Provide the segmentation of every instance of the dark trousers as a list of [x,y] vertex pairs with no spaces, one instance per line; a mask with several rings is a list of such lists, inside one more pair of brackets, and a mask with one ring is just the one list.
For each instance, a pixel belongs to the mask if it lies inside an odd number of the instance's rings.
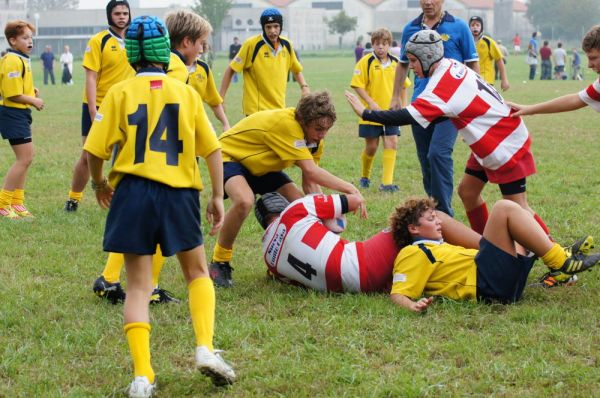
[[51,82],[54,86],[55,82],[55,79],[53,69],[50,69],[44,68],[44,85],[47,85],[48,83],[48,75],[50,76]]

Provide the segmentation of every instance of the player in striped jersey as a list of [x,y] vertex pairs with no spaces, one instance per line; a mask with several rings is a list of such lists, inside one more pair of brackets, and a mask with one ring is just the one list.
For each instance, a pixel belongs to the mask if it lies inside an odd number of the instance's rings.
[[[355,211],[364,200],[359,194],[333,195],[309,195],[290,203],[281,195],[272,191],[258,199],[255,206],[255,215],[260,224],[265,230],[262,241],[264,259],[270,275],[284,282],[303,286],[321,291],[357,293],[378,292],[389,293],[392,283],[392,273],[394,261],[399,251],[388,228],[363,241],[349,242],[329,230],[324,224],[324,220],[340,217],[344,213]],[[479,248],[480,235],[440,211],[439,216],[443,221],[444,238],[454,244],[470,248]]]
[[346,96],[357,114],[366,120],[398,125],[417,124],[425,128],[439,120],[450,119],[472,151],[458,191],[467,212],[470,224],[475,231],[482,233],[488,218],[487,206],[480,193],[488,181],[499,184],[503,197],[513,201],[533,214],[540,226],[548,233],[546,225],[528,205],[526,195],[526,177],[535,173],[535,163],[530,149],[531,141],[527,128],[521,119],[510,117],[511,109],[496,90],[488,84],[475,72],[460,62],[443,57],[442,37],[434,30],[422,30],[412,35],[405,46],[410,68],[420,77],[430,77],[427,85],[421,94],[407,107],[401,110],[383,111],[366,110],[356,97],[347,91]]

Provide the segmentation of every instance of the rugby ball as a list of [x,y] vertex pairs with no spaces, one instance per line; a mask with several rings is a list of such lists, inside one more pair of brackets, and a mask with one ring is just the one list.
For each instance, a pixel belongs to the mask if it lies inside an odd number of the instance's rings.
[[347,221],[345,215],[341,215],[340,217],[331,219],[323,220],[323,225],[327,227],[330,231],[335,233],[338,234],[342,233],[345,229],[347,225]]

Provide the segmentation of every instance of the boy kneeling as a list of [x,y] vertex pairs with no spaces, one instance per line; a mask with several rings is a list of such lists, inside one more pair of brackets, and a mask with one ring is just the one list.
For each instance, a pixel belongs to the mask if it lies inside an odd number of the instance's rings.
[[[591,236],[584,237],[566,249],[551,241],[530,213],[512,201],[500,200],[494,205],[481,240],[479,250],[465,248],[445,243],[442,238],[441,220],[436,213],[434,199],[408,199],[403,206],[397,208],[391,217],[391,226],[395,242],[402,249],[395,260],[391,298],[394,303],[415,312],[422,312],[431,305],[434,296],[442,296],[457,300],[499,301],[503,303],[515,302],[521,298],[529,273],[538,255],[551,270],[559,270],[569,275],[587,270],[600,263],[600,254],[588,254],[594,242]],[[528,250],[536,255],[526,255]],[[420,298],[423,294],[430,297]]]

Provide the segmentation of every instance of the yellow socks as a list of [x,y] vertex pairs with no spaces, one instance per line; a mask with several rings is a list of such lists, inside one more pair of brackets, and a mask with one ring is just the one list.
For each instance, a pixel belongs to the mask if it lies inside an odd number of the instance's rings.
[[368,178],[370,178],[372,170],[372,166],[374,161],[375,156],[370,156],[363,150],[361,157],[362,174],[361,177]]
[[543,261],[549,268],[554,269],[560,269],[563,265],[567,259],[567,256],[563,248],[558,244],[554,243],[553,247],[545,254],[541,257]]
[[22,189],[15,189],[11,202],[12,205],[23,205],[24,203],[24,190]]
[[0,191],[0,208],[7,208],[11,205],[12,199],[14,195],[14,191],[8,191],[4,189]]
[[152,385],[155,380],[155,374],[151,366],[150,343],[150,332],[151,328],[150,324],[142,322],[136,322],[132,323],[124,324],[124,331],[127,337],[131,356],[133,360],[135,377],[140,376],[145,376]]
[[105,267],[102,273],[102,277],[103,276],[107,282],[112,283],[119,282],[120,278],[120,274],[124,263],[124,258],[123,254],[119,253],[114,253],[110,252]]
[[220,262],[230,262],[232,258],[233,249],[227,249],[222,247],[217,243],[216,243],[214,248],[213,255],[213,261]]
[[394,170],[396,161],[397,151],[394,149],[383,149],[383,160],[382,183],[384,185],[392,185],[393,181]]
[[153,286],[158,286],[159,277],[163,266],[165,261],[165,257],[163,256],[159,245],[157,245],[156,252],[152,259],[152,280]]
[[215,306],[216,300],[214,286],[212,280],[208,277],[202,277],[194,280],[188,285],[190,314],[196,338],[196,346],[206,346],[212,352],[214,348],[213,341],[215,314]]
[[80,202],[83,196],[83,192],[79,192],[69,191],[69,199],[72,199],[77,201]]

